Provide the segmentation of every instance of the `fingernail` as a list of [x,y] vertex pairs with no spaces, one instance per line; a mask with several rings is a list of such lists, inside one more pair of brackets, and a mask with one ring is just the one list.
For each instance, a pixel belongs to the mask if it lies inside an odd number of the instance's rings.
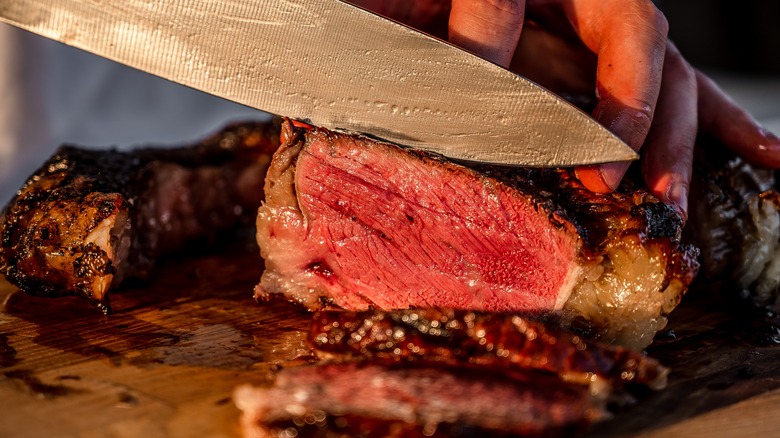
[[765,151],[773,148],[778,150],[778,144],[780,144],[780,138],[772,132],[766,128],[762,126],[758,126],[758,133],[760,138],[759,142],[762,142],[758,145],[759,150]]
[[630,164],[629,162],[615,162],[613,163],[606,163],[599,166],[599,170],[604,183],[613,191],[618,187]]
[[667,189],[666,196],[668,201],[685,222],[687,220],[688,200],[688,189],[687,185],[679,182],[672,182]]

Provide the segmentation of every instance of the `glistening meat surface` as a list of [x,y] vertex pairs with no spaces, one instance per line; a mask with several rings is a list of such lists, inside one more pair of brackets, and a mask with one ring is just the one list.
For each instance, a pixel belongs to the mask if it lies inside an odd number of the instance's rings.
[[217,231],[250,222],[262,198],[262,192],[258,190],[273,152],[278,147],[278,125],[274,123],[253,123],[233,126],[195,145],[169,149],[147,148],[126,152],[111,150],[89,150],[65,145],[30,178],[0,216],[0,272],[10,281],[29,293],[46,296],[83,295],[108,310],[108,292],[125,278],[146,276],[160,255],[181,248],[185,242],[198,238],[213,238]]
[[590,394],[586,386],[565,384],[553,376],[538,374],[503,375],[494,371],[484,372],[439,366],[391,366],[357,363],[345,363],[284,369],[279,373],[273,386],[269,388],[255,388],[248,385],[237,388],[233,397],[242,414],[241,420],[245,437],[280,437],[297,436],[320,437],[351,436],[389,437],[508,436],[570,436],[604,415],[604,400]]
[[257,239],[267,266],[255,295],[261,299],[279,292],[311,309],[336,306],[354,310],[435,307],[476,310],[533,312],[556,318],[594,337],[640,348],[650,343],[655,332],[665,326],[665,315],[674,308],[697,272],[696,249],[679,243],[681,222],[674,212],[645,191],[632,187],[609,196],[589,193],[565,170],[468,168],[439,158],[359,137],[317,129],[305,130],[283,125],[283,144],[274,157],[265,182],[265,202],[258,212]]
[[707,143],[705,147],[699,149],[694,163],[697,176],[692,182],[691,191],[692,202],[689,221],[696,226],[686,227],[686,236],[700,248],[702,253],[702,281],[718,283],[720,287],[711,287],[712,291],[719,289],[725,294],[747,299],[755,305],[771,309],[775,312],[780,311],[780,196],[776,171],[755,168],[717,144]]
[[340,360],[370,360],[394,363],[412,363],[445,364],[453,366],[470,366],[482,371],[519,372],[534,370],[556,375],[566,381],[593,385],[596,391],[599,387],[620,386],[628,383],[660,389],[666,386],[668,370],[655,360],[637,352],[584,339],[551,326],[509,314],[429,309],[351,312],[347,311],[321,311],[314,314],[308,341],[322,358]]

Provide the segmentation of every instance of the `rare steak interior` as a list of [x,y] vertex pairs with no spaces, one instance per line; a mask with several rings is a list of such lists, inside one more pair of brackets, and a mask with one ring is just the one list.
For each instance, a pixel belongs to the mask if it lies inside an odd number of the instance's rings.
[[430,155],[359,137],[318,129],[298,129],[288,122],[283,126],[282,145],[273,159],[266,178],[265,201],[258,212],[257,237],[266,268],[255,294],[259,300],[280,293],[312,310],[332,306],[355,310],[436,307],[473,310],[529,312],[556,319],[595,338],[639,348],[648,345],[656,332],[665,326],[665,317],[678,303],[698,269],[696,248],[679,243],[682,222],[673,210],[639,187],[605,196],[588,192],[567,170],[486,168],[476,170]]

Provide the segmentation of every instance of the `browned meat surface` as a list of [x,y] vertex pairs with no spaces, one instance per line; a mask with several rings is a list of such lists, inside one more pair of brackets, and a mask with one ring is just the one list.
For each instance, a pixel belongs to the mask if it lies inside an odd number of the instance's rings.
[[373,364],[343,363],[285,369],[279,373],[273,386],[269,388],[238,387],[233,398],[241,411],[244,437],[317,437],[362,436],[366,437],[531,436],[568,436],[603,416],[603,399],[591,394],[585,386],[567,384],[552,376],[532,373],[507,376],[493,371],[485,372],[439,366],[420,367],[408,364],[398,367]]
[[250,221],[262,199],[261,184],[272,153],[278,146],[278,123],[235,125],[196,145],[171,149],[146,148],[128,152],[112,150],[87,150],[65,145],[33,175],[5,209],[0,219],[0,272],[10,281],[29,293],[43,296],[82,295],[108,309],[108,291],[127,277],[144,277],[159,255],[182,246],[185,241],[200,237],[212,238],[216,231]]
[[311,309],[335,306],[352,310],[430,307],[488,311],[531,311],[559,317],[562,322],[591,337],[639,348],[649,345],[655,332],[665,326],[665,315],[676,306],[697,271],[696,249],[679,243],[681,221],[673,211],[642,189],[626,186],[612,195],[590,194],[567,170],[471,168],[364,138],[317,129],[305,130],[283,126],[283,145],[274,157],[265,184],[265,200],[257,218],[258,242],[267,267],[255,293],[259,300],[278,293]]
[[515,315],[446,310],[421,309],[385,312],[375,311],[358,312],[338,311],[321,311],[314,314],[308,342],[325,357],[352,360],[356,358],[394,362],[417,362],[480,367],[484,369],[510,371],[535,370],[548,372],[570,382],[591,383],[618,385],[629,383],[660,389],[665,386],[668,370],[653,359],[629,350],[585,340],[556,328]]
[[704,280],[723,282],[724,290],[732,294],[736,291],[744,298],[749,298],[755,305],[771,307],[775,312],[780,311],[780,195],[777,190],[777,181],[772,171],[757,169],[715,145],[708,145],[706,154],[702,153],[696,157],[696,170],[699,177],[693,181],[691,195],[690,223],[695,225],[686,228],[686,237],[701,248],[702,276]]

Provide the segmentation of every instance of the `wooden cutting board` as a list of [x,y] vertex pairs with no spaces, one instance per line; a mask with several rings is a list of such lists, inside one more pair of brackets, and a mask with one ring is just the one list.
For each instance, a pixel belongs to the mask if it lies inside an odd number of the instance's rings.
[[[239,437],[238,412],[231,400],[232,388],[241,383],[265,384],[271,381],[275,367],[312,361],[311,353],[304,343],[307,314],[284,302],[259,305],[250,297],[263,267],[253,243],[229,244],[207,253],[181,255],[164,261],[149,281],[129,286],[112,295],[113,315],[106,316],[80,298],[48,299],[29,296],[0,279],[0,438],[34,437]],[[780,436],[780,370],[780,347],[754,318],[702,293],[690,296],[672,315],[668,331],[648,351],[673,370],[667,390],[644,395],[636,404],[617,413],[613,419],[594,426],[588,435],[594,437],[645,437],[694,436],[709,437]]]

